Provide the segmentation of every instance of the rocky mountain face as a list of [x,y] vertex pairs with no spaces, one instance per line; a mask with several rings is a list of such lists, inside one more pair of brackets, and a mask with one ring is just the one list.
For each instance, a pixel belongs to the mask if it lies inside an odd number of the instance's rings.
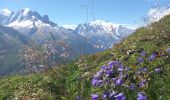
[[96,21],[84,24],[79,24],[77,28],[76,27],[75,32],[81,35],[82,36],[87,38],[94,46],[94,47],[103,49],[107,49],[113,46],[113,44],[118,42],[132,33],[133,33],[133,30],[127,28],[121,25],[117,24],[113,24],[113,23],[100,20],[96,20]]
[[7,9],[4,9],[0,11],[0,23],[1,25],[5,25],[9,24],[9,20],[10,22],[11,16],[15,13]]

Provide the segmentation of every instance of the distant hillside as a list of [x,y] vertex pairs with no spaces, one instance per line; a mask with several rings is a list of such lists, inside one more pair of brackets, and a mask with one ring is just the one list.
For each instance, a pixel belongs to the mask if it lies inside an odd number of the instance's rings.
[[[3,99],[10,99],[14,98],[23,99],[32,99],[30,98],[38,99],[51,100],[55,99],[64,100],[75,100],[76,96],[81,96],[82,100],[91,100],[91,93],[96,93],[100,94],[100,98],[102,98],[102,94],[104,90],[100,88],[93,87],[91,82],[94,74],[99,70],[102,65],[108,65],[108,62],[113,61],[120,61],[129,67],[132,70],[128,73],[128,78],[135,79],[135,76],[130,74],[129,73],[133,72],[138,68],[144,68],[140,66],[145,66],[149,70],[153,69],[156,67],[162,68],[161,73],[157,74],[152,72],[151,76],[146,76],[150,73],[145,73],[142,77],[149,77],[148,80],[149,80],[146,87],[140,89],[135,91],[131,91],[120,86],[119,90],[122,90],[128,100],[136,100],[137,96],[136,92],[144,92],[148,99],[149,100],[170,100],[170,90],[169,92],[170,86],[170,55],[167,50],[170,46],[170,15],[162,19],[158,22],[154,23],[149,26],[138,29],[135,33],[123,40],[119,43],[109,50],[89,56],[83,57],[76,61],[69,64],[60,66],[56,68],[43,73],[26,76],[16,76],[0,79],[0,97]],[[151,56],[152,58],[156,57],[156,60],[150,63],[143,63],[136,67],[136,58],[139,52],[141,53],[144,50],[148,58],[153,52],[155,56]]]
[[[21,34],[15,30],[11,28],[2,26],[0,26],[0,65],[1,63],[0,70],[0,75],[9,74],[15,73],[13,72],[20,69],[21,69],[23,68],[19,68],[19,64],[20,54],[21,53],[23,48],[22,47],[23,45],[28,44],[29,40],[29,39]],[[11,73],[8,73],[9,72]]]

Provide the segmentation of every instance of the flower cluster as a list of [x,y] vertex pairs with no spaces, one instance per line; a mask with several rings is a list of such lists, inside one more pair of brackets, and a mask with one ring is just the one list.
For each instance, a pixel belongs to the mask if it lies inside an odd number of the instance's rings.
[[[162,68],[158,66],[151,67],[148,65],[147,67],[140,63],[150,63],[155,60],[159,57],[159,53],[157,52],[152,53],[151,55],[147,55],[147,53],[143,51],[142,51],[137,55],[139,55],[136,59],[136,63],[134,65],[131,65],[128,66],[123,64],[121,61],[112,61],[108,63],[108,65],[101,66],[100,70],[95,74],[94,75],[92,79],[92,86],[95,88],[99,88],[103,90],[103,95],[95,93],[91,94],[91,99],[94,100],[98,100],[101,98],[104,100],[110,100],[114,99],[119,100],[125,100],[126,96],[124,89],[126,89],[130,91],[133,91],[138,95],[134,96],[138,99],[136,100],[146,100],[147,98],[147,96],[144,90],[147,89],[150,78],[150,75],[153,73],[160,74],[162,70]],[[170,55],[170,48],[166,50],[168,56],[169,55]],[[133,68],[133,66],[135,65],[137,67]],[[80,100],[80,99],[81,98],[77,99]]]
[[[122,87],[127,87],[132,90],[135,89],[136,85],[135,83],[132,83],[128,86],[126,85],[129,80],[127,72],[131,70],[131,68],[123,65],[120,61],[112,61],[108,63],[108,66],[102,66],[100,70],[94,75],[92,81],[92,85],[95,87],[99,87],[104,89],[105,90],[102,97],[104,99],[109,99],[124,100],[125,98],[125,94],[120,91],[117,90]],[[145,80],[142,80],[140,84],[141,84],[141,86],[145,84]],[[93,94],[92,96],[92,100],[98,100],[99,97],[99,94],[98,96],[97,94],[98,98],[93,98]],[[108,87],[110,88],[107,88]]]

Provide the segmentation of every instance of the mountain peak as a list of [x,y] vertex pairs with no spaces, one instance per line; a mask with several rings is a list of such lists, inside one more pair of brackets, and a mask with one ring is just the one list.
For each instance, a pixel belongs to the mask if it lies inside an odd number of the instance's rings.
[[41,16],[37,11],[32,10],[29,8],[25,8],[20,10],[19,9],[16,13],[12,13],[14,14],[10,17],[8,24],[11,26],[12,25],[13,26],[14,25],[15,26],[17,22],[17,26],[18,25],[20,25],[18,23],[24,23],[29,22],[34,23],[35,21],[39,22],[38,21],[43,23],[44,24],[48,24],[52,26],[57,26],[57,24],[56,24],[49,20],[49,19],[48,15]]
[[132,33],[133,32],[132,30],[122,26],[121,24],[116,24],[114,23],[101,20],[97,20],[95,21],[91,21],[93,22],[83,24],[79,24],[75,30],[75,32],[83,36],[88,35],[89,37],[98,36],[96,37],[100,36],[104,36],[107,37],[107,35],[110,39],[110,36],[115,38],[116,39],[120,38],[121,39],[126,36]]
[[4,8],[6,9],[2,9],[0,12],[2,14],[6,16],[10,16],[13,12],[8,9]]
[[26,15],[27,15],[30,10],[31,12],[31,9],[29,8],[24,8],[23,10],[23,14]]
[[96,20],[89,23],[92,25],[101,25],[105,27],[118,27],[119,25],[120,24],[115,24],[111,22],[109,22],[102,20]]
[[[121,24],[117,24],[110,22],[102,20],[96,20],[94,21],[93,21],[88,24],[89,26],[87,27],[92,27],[92,28],[94,32],[95,33],[99,32],[100,33],[106,33],[104,32],[108,33],[112,33],[114,30],[115,29],[119,28],[119,26]],[[95,28],[95,32],[94,30]]]

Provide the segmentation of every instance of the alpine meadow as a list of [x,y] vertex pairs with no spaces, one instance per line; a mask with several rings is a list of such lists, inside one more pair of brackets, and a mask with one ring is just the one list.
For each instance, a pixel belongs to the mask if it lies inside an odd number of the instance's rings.
[[170,1],[168,0],[114,0],[69,0],[71,1],[63,0],[50,0],[46,1],[36,0],[13,0],[9,1],[5,0],[0,0],[0,100],[170,100],[170,5]]

